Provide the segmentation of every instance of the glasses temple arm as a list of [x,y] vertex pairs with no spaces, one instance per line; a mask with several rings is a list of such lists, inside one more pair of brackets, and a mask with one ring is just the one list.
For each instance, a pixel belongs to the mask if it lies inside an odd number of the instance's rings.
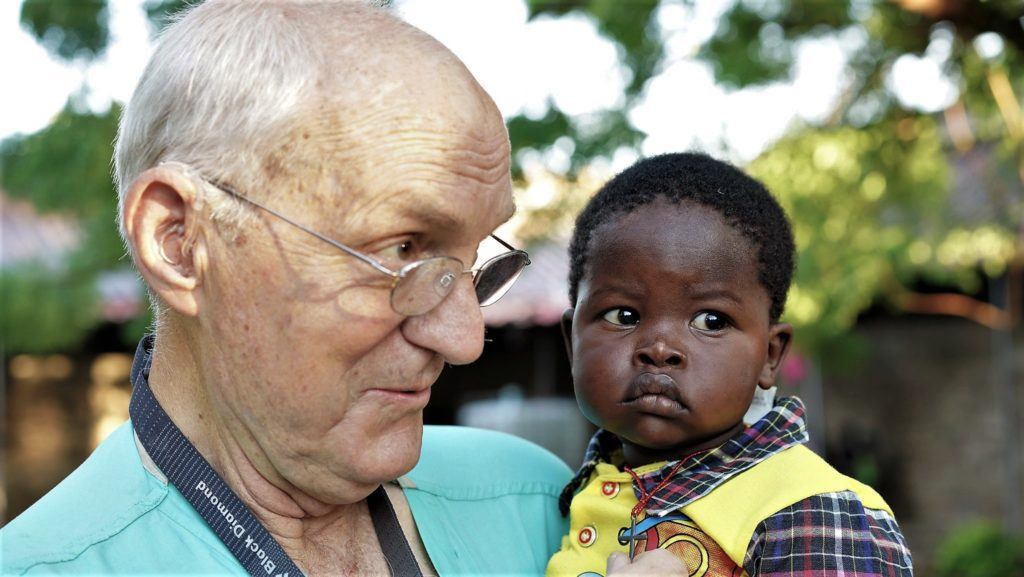
[[373,259],[317,232],[271,208],[263,205],[237,192],[230,187],[218,182],[210,181],[210,184],[236,198],[259,208],[323,241],[328,243],[349,255],[373,267],[379,271],[392,277],[398,278],[398,273],[389,269]]
[[510,251],[515,251],[519,250],[514,247],[494,234],[491,234],[490,236]]

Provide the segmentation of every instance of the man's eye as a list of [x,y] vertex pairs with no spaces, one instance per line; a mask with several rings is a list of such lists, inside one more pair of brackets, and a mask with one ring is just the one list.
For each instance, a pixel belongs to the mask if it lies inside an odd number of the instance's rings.
[[729,322],[725,316],[714,312],[706,311],[698,314],[691,322],[691,326],[699,330],[706,331],[721,331],[729,326]]
[[628,308],[614,308],[604,313],[603,319],[610,323],[620,326],[633,326],[639,323],[639,316],[637,312]]
[[417,250],[414,242],[411,238],[400,242],[399,242],[385,248],[379,252],[381,261],[394,262],[407,262],[415,259]]

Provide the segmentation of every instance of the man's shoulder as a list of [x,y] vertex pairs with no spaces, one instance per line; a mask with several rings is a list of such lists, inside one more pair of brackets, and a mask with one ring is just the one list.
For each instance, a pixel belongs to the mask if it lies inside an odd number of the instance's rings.
[[169,495],[177,495],[172,488],[146,472],[138,452],[130,423],[125,423],[98,447],[83,464],[35,504],[0,530],[0,573],[5,575],[37,572],[54,573],[127,573],[154,570],[154,554],[162,558],[174,554],[176,547],[167,547],[168,543],[190,543],[193,549],[200,539],[188,531],[183,515],[167,503]]
[[509,434],[488,430],[457,426],[427,426],[424,431],[423,448],[418,465],[403,479],[417,489],[453,495],[461,494],[469,498],[473,495],[540,492],[558,495],[571,476],[571,471],[564,462],[547,450],[531,442]]
[[558,513],[557,498],[572,473],[563,462],[546,450],[530,442],[508,434],[465,427],[425,427],[421,460],[410,473],[399,479],[430,558],[440,574],[480,575],[484,574],[539,575],[567,529],[566,521]]
[[145,483],[144,475],[134,472],[130,456],[133,441],[131,427],[127,423],[118,429],[93,452],[85,462],[53,489],[2,529],[3,572],[19,574],[39,564],[48,565],[73,560],[93,544],[110,538],[141,514],[155,506],[163,493]]

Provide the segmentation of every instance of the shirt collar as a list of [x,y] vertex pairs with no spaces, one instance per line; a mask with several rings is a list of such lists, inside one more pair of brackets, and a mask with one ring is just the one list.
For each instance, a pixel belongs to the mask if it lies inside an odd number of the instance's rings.
[[[152,351],[155,335],[149,334],[141,339],[137,347],[130,373],[130,380],[134,387],[141,380],[148,380],[152,359]],[[139,438],[138,433],[133,431],[135,444],[144,468],[165,486],[168,482],[167,478],[153,460]]]
[[[772,409],[761,419],[734,436],[718,447],[689,456],[667,483],[654,493],[647,508],[648,515],[663,515],[685,506],[706,495],[733,476],[746,470],[773,454],[796,444],[806,443],[809,439],[804,418],[804,406],[797,397],[779,398]],[[619,467],[623,465],[621,440],[613,434],[602,429],[593,436],[588,446],[583,463],[571,482],[565,488],[560,499],[560,508],[565,516],[572,497],[590,476],[598,462],[606,462]],[[640,476],[645,492],[657,488],[679,461],[670,461],[660,468]],[[641,491],[634,486],[638,499]]]

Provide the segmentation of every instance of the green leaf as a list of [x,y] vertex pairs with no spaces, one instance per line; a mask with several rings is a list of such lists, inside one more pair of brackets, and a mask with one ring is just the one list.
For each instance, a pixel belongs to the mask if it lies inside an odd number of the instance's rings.
[[109,13],[106,0],[25,0],[22,6],[20,18],[23,26],[38,39],[53,54],[66,60],[73,60],[77,58],[94,59],[102,54],[109,42]]

